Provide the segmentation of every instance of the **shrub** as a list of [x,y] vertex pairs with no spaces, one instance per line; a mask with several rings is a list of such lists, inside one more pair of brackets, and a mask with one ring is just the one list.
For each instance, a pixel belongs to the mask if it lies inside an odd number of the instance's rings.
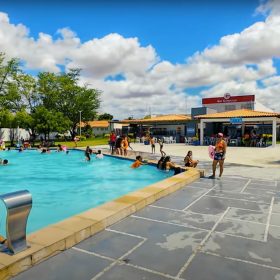
[[87,139],[86,136],[82,136],[84,135],[77,137],[81,140],[79,141],[85,141]]

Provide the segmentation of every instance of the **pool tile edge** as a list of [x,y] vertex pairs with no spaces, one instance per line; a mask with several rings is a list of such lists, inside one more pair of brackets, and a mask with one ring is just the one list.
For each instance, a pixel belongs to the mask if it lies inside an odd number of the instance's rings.
[[72,247],[83,240],[103,230],[107,227],[136,212],[159,199],[172,193],[198,179],[202,173],[198,170],[192,168],[187,171],[148,186],[136,191],[130,193],[112,201],[78,214],[53,225],[49,226],[27,236],[28,242],[31,246],[29,249],[14,256],[9,256],[0,252],[0,280],[7,280],[14,276],[38,263],[63,251]]

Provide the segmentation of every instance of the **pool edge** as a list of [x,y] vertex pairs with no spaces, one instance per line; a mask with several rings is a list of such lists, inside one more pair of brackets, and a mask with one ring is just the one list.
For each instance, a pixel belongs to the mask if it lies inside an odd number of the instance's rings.
[[[28,235],[27,238],[30,248],[13,256],[2,253],[0,253],[0,279],[3,280],[9,279],[39,263],[67,249],[105,229],[107,227],[117,222],[143,208],[159,199],[168,195],[176,191],[198,179],[203,175],[203,171],[198,169],[187,168],[187,171],[158,182],[154,183],[143,188],[129,193],[121,197],[73,216]],[[149,164],[156,164],[150,159]]]

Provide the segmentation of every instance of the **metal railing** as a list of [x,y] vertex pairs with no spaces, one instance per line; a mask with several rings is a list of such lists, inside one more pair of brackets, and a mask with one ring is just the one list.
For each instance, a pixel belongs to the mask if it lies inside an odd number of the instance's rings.
[[6,226],[7,246],[10,252],[14,254],[18,253],[28,248],[26,240],[26,230],[27,222],[30,211],[32,207],[32,197],[30,191],[25,190],[0,195],[0,199],[2,200],[6,207],[7,211]]

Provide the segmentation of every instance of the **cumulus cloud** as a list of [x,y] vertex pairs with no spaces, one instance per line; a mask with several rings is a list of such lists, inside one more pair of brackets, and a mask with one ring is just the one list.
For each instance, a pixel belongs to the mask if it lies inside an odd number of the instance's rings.
[[[201,97],[221,96],[226,92],[237,94],[256,94],[257,98],[266,105],[280,111],[280,78],[274,63],[280,56],[280,5],[278,0],[271,0],[260,5],[256,12],[266,14],[265,20],[257,22],[238,33],[222,37],[217,45],[205,49],[187,58],[185,62],[180,64],[175,64],[160,58],[152,45],[143,46],[138,38],[125,38],[121,34],[113,33],[107,35],[102,38],[94,38],[83,43],[76,33],[69,28],[60,28],[54,36],[41,32],[36,39],[30,36],[29,29],[23,24],[15,24],[11,23],[7,14],[0,12],[0,49],[10,57],[18,57],[24,61],[27,69],[59,72],[62,64],[66,70],[74,67],[83,68],[81,82],[103,91],[101,111],[113,113],[117,119],[131,115],[139,117],[148,112],[150,107],[153,113],[185,113],[193,106],[200,106]],[[194,96],[188,94],[190,88],[201,88],[202,86],[208,88]],[[119,75],[123,79],[113,79]]]

